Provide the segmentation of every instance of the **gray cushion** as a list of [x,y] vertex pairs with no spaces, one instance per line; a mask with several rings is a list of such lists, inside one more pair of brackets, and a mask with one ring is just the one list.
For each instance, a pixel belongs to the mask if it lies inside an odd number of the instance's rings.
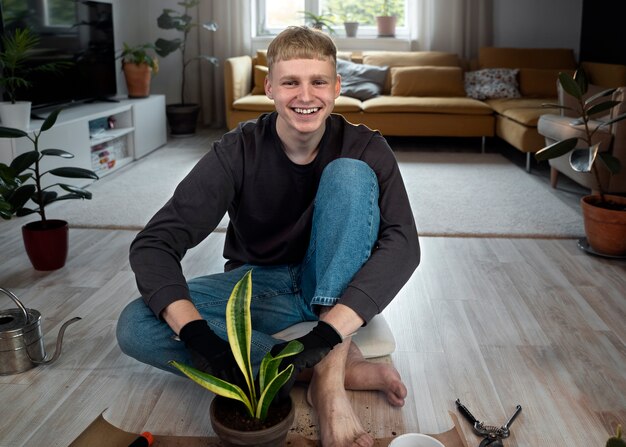
[[342,95],[364,100],[380,95],[386,79],[388,67],[382,67],[364,64],[359,64],[339,59],[337,61],[337,72],[341,77],[342,86],[341,93]]

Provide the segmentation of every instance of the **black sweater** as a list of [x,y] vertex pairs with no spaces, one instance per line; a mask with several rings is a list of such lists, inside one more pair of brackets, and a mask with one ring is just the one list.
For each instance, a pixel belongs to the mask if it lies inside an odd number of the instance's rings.
[[313,202],[322,171],[327,164],[337,158],[350,158],[362,160],[372,168],[378,179],[380,192],[379,201],[381,216],[379,235],[371,256],[354,277],[339,302],[353,309],[367,322],[390,302],[409,278],[419,263],[420,253],[416,227],[406,191],[393,153],[381,134],[361,125],[352,125],[339,115],[329,116],[316,160],[307,165],[298,165],[290,161],[282,149],[275,127],[276,112],[241,124],[238,128],[225,134],[178,185],[171,199],[154,216],[131,244],[130,260],[140,292],[148,306],[158,317],[164,308],[176,300],[189,298],[189,292],[180,263],[187,250],[197,245],[215,229],[227,211],[230,218],[224,248],[227,271],[245,263],[256,265],[275,265],[301,262],[308,246],[313,210]]

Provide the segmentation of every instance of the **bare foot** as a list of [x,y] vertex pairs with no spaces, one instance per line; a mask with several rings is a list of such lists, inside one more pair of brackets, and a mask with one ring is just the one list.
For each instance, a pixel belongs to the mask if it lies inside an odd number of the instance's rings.
[[344,384],[346,389],[353,390],[375,390],[383,392],[386,396],[389,403],[394,406],[403,406],[407,395],[407,391],[406,387],[402,381],[400,375],[393,365],[385,363],[374,363],[365,359],[357,346],[351,342],[347,358]]
[[307,397],[309,402],[316,411],[320,430],[320,442],[323,447],[371,447],[375,444],[372,436],[366,433],[354,412],[343,387],[328,387],[324,385],[325,380],[315,374],[308,388]]

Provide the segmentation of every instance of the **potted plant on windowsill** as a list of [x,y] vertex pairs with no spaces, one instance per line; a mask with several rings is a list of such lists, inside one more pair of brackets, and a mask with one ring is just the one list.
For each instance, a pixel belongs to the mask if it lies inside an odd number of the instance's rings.
[[332,14],[316,14],[312,12],[304,10],[306,11],[300,11],[307,25],[313,28],[321,31],[326,29],[330,35],[334,35],[335,31],[333,27],[334,23],[334,19]]
[[[37,213],[41,220],[25,224],[22,228],[22,232],[25,248],[33,267],[37,270],[57,270],[65,265],[68,249],[68,224],[65,220],[47,219],[46,206],[56,201],[74,199],[91,199],[91,192],[78,187],[58,182],[48,186],[43,186],[42,177],[49,175],[66,178],[99,179],[93,171],[77,167],[58,167],[44,171],[41,165],[44,157],[74,158],[74,155],[61,149],[39,149],[39,141],[42,133],[53,127],[61,110],[60,108],[50,114],[43,123],[39,131],[35,131],[31,134],[19,129],[0,127],[0,138],[27,138],[33,143],[33,150],[19,155],[8,166],[0,162],[0,191],[2,195],[0,216],[9,220],[13,215],[22,216]],[[30,200],[36,206],[32,207],[25,206]],[[61,195],[53,189],[59,189],[66,193]]]
[[378,37],[395,37],[395,31],[397,19],[395,15],[391,14],[391,0],[383,0],[382,5],[382,10],[381,15],[376,17],[377,25]]
[[122,59],[122,67],[125,77],[129,98],[144,98],[149,96],[150,92],[150,85],[151,77],[157,74],[159,67],[157,58],[149,53],[149,50],[154,50],[155,46],[149,43],[130,46],[126,43],[123,43],[123,49],[119,57]]
[[[205,60],[218,67],[218,59],[212,56],[203,55],[189,56],[187,52],[187,44],[190,32],[198,26],[190,14],[192,9],[196,8],[201,0],[186,0],[178,3],[185,9],[181,12],[166,8],[157,20],[158,27],[167,30],[175,30],[181,33],[182,37],[171,39],[158,38],[155,43],[156,53],[161,57],[166,57],[170,54],[177,51],[181,53],[182,62],[181,71],[181,78],[180,103],[167,105],[166,110],[171,135],[179,137],[193,135],[196,130],[196,124],[200,108],[198,103],[190,103],[186,101],[186,69],[193,61]],[[215,22],[202,23],[202,28],[211,31],[215,31],[219,28]]]
[[3,88],[7,102],[0,102],[0,120],[3,126],[25,130],[29,128],[31,109],[31,101],[18,101],[18,95],[21,91],[30,87],[31,83],[28,79],[30,74],[43,71],[55,72],[68,65],[68,62],[58,62],[32,65],[31,55],[39,43],[39,37],[27,29],[18,28],[2,36],[2,51],[0,51],[0,84]]
[[[578,69],[573,76],[566,73],[559,73],[559,83],[564,92],[576,99],[577,105],[575,109],[559,104],[546,104],[546,106],[574,111],[579,117],[570,124],[582,127],[581,132],[582,136],[577,136],[558,141],[542,149],[535,154],[537,160],[548,160],[569,154],[570,167],[577,172],[591,173],[595,181],[597,194],[586,195],[581,201],[587,243],[596,253],[612,256],[626,256],[626,197],[605,194],[603,185],[600,180],[599,169],[606,169],[613,175],[620,172],[620,161],[609,152],[600,150],[600,142],[593,143],[593,137],[600,129],[626,119],[626,113],[605,120],[596,118],[619,105],[621,101],[609,99],[617,89],[606,89],[585,99],[589,86],[584,70]],[[584,142],[584,148],[578,148],[580,139]]]
[[295,415],[295,410],[292,400],[288,399],[281,403],[274,402],[278,391],[286,384],[293,374],[294,366],[290,365],[279,372],[280,363],[284,358],[301,352],[302,344],[297,341],[290,341],[281,352],[274,357],[270,352],[263,358],[259,370],[257,381],[254,377],[250,358],[252,333],[250,307],[252,284],[252,272],[250,269],[234,287],[227,304],[226,313],[226,324],[229,343],[234,357],[246,381],[245,390],[240,387],[186,365],[174,361],[170,363],[195,382],[218,395],[211,401],[210,418],[214,430],[224,446],[241,446],[272,447],[285,444],[287,433],[293,422]]

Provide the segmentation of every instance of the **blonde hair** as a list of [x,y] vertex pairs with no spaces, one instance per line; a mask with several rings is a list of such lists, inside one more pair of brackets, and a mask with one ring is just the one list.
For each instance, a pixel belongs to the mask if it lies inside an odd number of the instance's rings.
[[320,31],[303,26],[290,26],[277,35],[268,46],[267,57],[268,70],[271,72],[273,64],[280,61],[296,59],[307,59],[330,60],[336,68],[336,57],[337,49],[332,39],[327,35]]

